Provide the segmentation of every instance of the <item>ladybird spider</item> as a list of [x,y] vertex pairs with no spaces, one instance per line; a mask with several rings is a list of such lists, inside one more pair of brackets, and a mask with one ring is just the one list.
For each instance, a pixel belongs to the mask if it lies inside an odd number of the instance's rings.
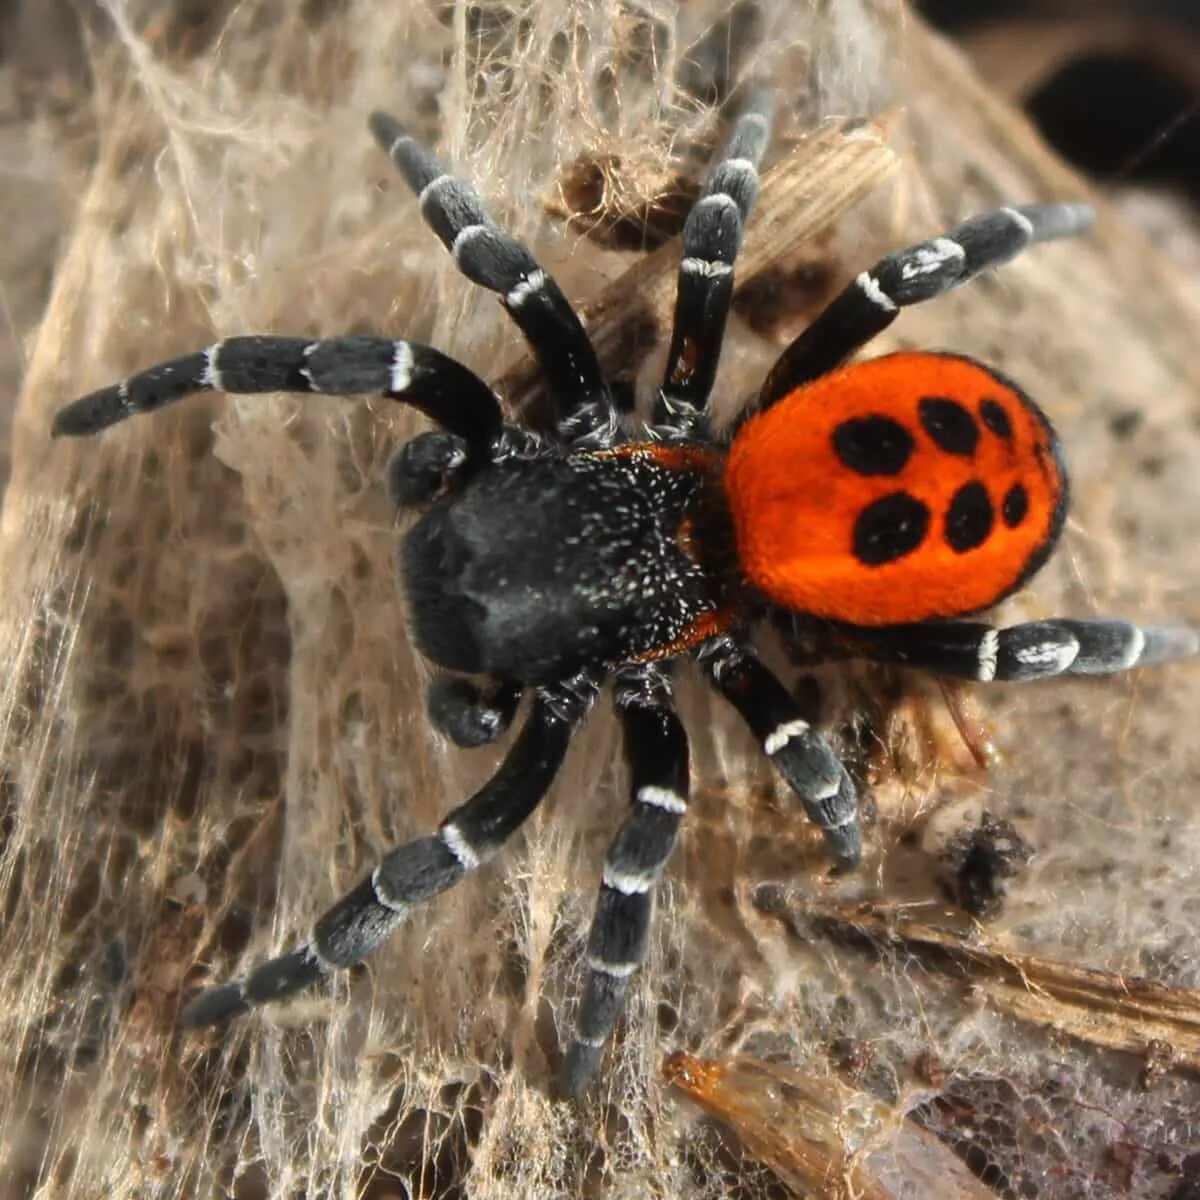
[[55,415],[54,435],[84,435],[198,392],[379,394],[414,405],[442,427],[402,446],[387,470],[394,501],[424,509],[402,542],[401,571],[415,644],[442,670],[427,698],[431,723],[461,746],[481,745],[501,735],[528,691],[525,724],[492,779],[429,834],[397,847],[317,921],[305,944],[191,998],[180,1018],[186,1027],[213,1024],[302,989],[374,952],[414,905],[445,891],[497,851],[539,805],[603,680],[610,680],[629,770],[631,806],[609,850],[587,947],[588,974],[561,1083],[576,1095],[592,1078],[647,944],[655,885],[676,841],[689,790],[688,740],[672,702],[670,665],[688,655],[745,721],[844,869],[861,858],[856,790],[834,751],[751,648],[750,626],[764,616],[799,612],[828,622],[857,655],[980,682],[1109,673],[1194,653],[1198,636],[1185,626],[1140,627],[1120,620],[1045,620],[1005,628],[947,620],[982,610],[1020,586],[1045,561],[1063,526],[1068,486],[1054,430],[1035,403],[1000,373],[959,355],[906,352],[847,367],[839,365],[894,320],[902,307],[935,297],[1038,242],[1085,232],[1093,214],[1078,203],[1006,207],[966,221],[949,234],[889,255],[856,277],[782,354],[759,394],[758,410],[729,441],[713,436],[708,405],[733,288],[733,264],[754,199],[772,111],[765,92],[752,92],[685,225],[668,367],[649,424],[622,422],[585,330],[553,278],[487,215],[475,191],[453,177],[390,116],[374,114],[370,129],[418,197],[420,211],[468,279],[494,292],[530,343],[553,400],[553,430],[543,435],[504,419],[498,398],[475,373],[430,346],[379,337],[234,336],[76,400]]

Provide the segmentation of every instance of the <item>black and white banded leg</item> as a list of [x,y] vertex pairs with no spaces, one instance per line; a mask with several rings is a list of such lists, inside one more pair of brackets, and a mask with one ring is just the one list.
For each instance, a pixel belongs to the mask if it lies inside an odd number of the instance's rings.
[[576,1032],[563,1067],[562,1090],[568,1097],[580,1094],[594,1075],[626,997],[632,976],[645,958],[653,907],[654,888],[676,843],[679,825],[686,810],[689,785],[688,741],[674,708],[669,682],[661,670],[649,665],[619,669],[614,678],[613,693],[630,773],[631,808],[611,845],[604,866],[601,889],[587,944],[588,974],[576,1021]]
[[431,725],[461,748],[473,748],[492,742],[503,734],[512,722],[521,694],[520,686],[509,681],[500,681],[481,687],[465,677],[445,673],[435,676],[427,690],[427,710]]
[[1121,620],[1087,620],[1051,619],[998,628],[981,622],[934,622],[869,630],[847,630],[846,642],[868,658],[978,682],[1007,681],[1021,682],[1061,675],[1095,675],[1110,674],[1190,656],[1200,648],[1200,634],[1194,629],[1179,625],[1141,626]]
[[901,308],[933,298],[967,282],[986,269],[1003,264],[1034,243],[1080,235],[1090,229],[1095,214],[1089,206],[1077,203],[1055,203],[1006,207],[968,219],[949,234],[893,253],[859,274],[785,350],[769,374],[760,393],[759,410],[764,410],[795,389],[830,371],[894,321]]
[[186,1005],[179,1019],[186,1028],[222,1023],[258,1005],[287,997],[317,982],[334,970],[350,966],[372,955],[406,917],[410,908],[447,890],[501,848],[536,808],[556,775],[573,732],[594,699],[598,681],[585,673],[563,684],[538,689],[524,727],[494,777],[469,800],[449,814],[436,832],[399,846],[384,857],[374,870],[316,921],[310,939],[298,948],[255,967],[245,978],[203,990]]
[[810,820],[822,830],[839,871],[851,868],[861,860],[862,844],[856,788],[826,738],[814,730],[782,683],[758,659],[751,648],[724,636],[705,645],[698,654],[699,663],[717,689],[733,705],[762,744],[765,754],[799,797]]
[[201,391],[247,394],[290,392],[338,395],[377,394],[415,406],[458,438],[466,456],[478,463],[488,460],[502,428],[502,412],[493,391],[468,368],[429,346],[402,340],[358,336],[322,339],[275,336],[237,336],[215,343],[206,349],[158,364],[120,383],[83,396],[57,411],[52,426],[54,437],[90,435],[140,412],[151,412]]
[[683,256],[680,264],[672,334],[664,381],[655,405],[654,422],[685,438],[703,435],[704,411],[716,375],[734,283],[734,265],[748,218],[759,191],[758,168],[769,139],[774,102],[766,90],[754,90],[737,119],[731,135],[687,219],[682,234]]
[[486,212],[474,187],[450,175],[436,157],[412,137],[395,118],[376,111],[370,118],[370,129],[416,195],[422,216],[451,254],[460,271],[479,286],[499,294],[504,307],[526,337],[546,377],[547,391],[557,404],[556,421],[561,437],[572,443],[602,446],[610,444],[616,428],[616,414],[595,352],[580,321],[554,279],[540,265],[526,247],[501,229]]

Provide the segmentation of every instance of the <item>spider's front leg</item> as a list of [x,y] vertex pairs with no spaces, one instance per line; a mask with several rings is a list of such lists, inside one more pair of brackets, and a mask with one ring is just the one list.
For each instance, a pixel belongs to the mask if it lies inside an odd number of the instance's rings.
[[587,943],[589,971],[576,1022],[576,1032],[564,1065],[561,1084],[564,1095],[579,1095],[594,1075],[625,1000],[632,976],[645,958],[652,914],[654,889],[677,840],[680,822],[686,810],[689,787],[688,741],[674,708],[669,681],[660,668],[645,665],[620,669],[614,677],[613,696],[621,727],[630,776],[631,807],[609,850],[604,867],[600,895]]
[[698,654],[699,662],[712,683],[742,716],[781,775],[798,795],[809,818],[821,829],[839,870],[855,867],[861,859],[862,841],[855,786],[825,737],[813,729],[781,682],[758,659],[751,648],[726,636],[707,643]]
[[399,846],[384,857],[373,871],[318,919],[306,944],[255,968],[243,979],[204,989],[186,1005],[179,1020],[187,1028],[224,1022],[258,1005],[283,998],[314,984],[335,969],[354,965],[374,953],[407,915],[410,908],[447,890],[500,849],[537,807],[558,771],[573,732],[592,704],[599,682],[595,674],[585,672],[562,684],[538,688],[525,725],[496,774],[480,791],[444,819],[437,832]]
[[490,460],[495,440],[502,434],[503,418],[498,400],[489,387],[464,365],[431,347],[401,339],[361,336],[318,339],[266,335],[230,337],[199,351],[158,364],[116,384],[85,395],[60,409],[54,416],[52,436],[88,436],[139,413],[152,412],[200,391],[245,394],[291,392],[337,395],[376,393],[416,407],[447,430],[475,466]]
[[608,445],[616,429],[616,413],[595,352],[582,325],[558,284],[524,245],[500,228],[487,212],[475,188],[451,175],[434,155],[414,139],[394,117],[376,111],[369,120],[372,133],[417,196],[421,214],[451,254],[459,270],[477,285],[499,294],[503,306],[525,336],[546,377],[548,394],[554,398],[557,429],[564,440],[581,445]]
[[1024,623],[1002,628],[979,622],[930,622],[873,629],[847,628],[840,637],[845,646],[867,658],[977,682],[1007,681],[1021,682],[1061,675],[1103,675],[1156,664],[1194,655],[1200,647],[1200,633],[1183,625],[1141,626],[1122,620],[1083,620],[1055,619]]

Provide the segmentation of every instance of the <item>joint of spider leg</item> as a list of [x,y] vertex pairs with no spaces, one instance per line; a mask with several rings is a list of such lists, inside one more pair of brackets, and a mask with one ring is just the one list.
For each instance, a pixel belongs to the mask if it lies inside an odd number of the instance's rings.
[[657,785],[644,785],[637,790],[634,802],[659,809],[674,815],[684,815],[687,811],[687,803],[684,797],[677,791],[671,788]]
[[583,1046],[592,1049],[600,1049],[605,1046],[608,1040],[608,1034],[583,1036],[577,1032],[573,1037],[573,1042],[577,1045]]
[[438,831],[438,835],[448,850],[466,871],[471,871],[480,865],[486,855],[482,850],[472,845],[456,824],[451,821],[443,824]]
[[530,272],[517,283],[504,297],[505,306],[510,310],[518,309],[532,297],[546,288],[548,277],[543,269],[539,268]]
[[734,269],[732,264],[719,259],[706,259],[694,256],[688,256],[681,260],[680,269],[684,274],[700,276],[706,278],[713,278],[731,275]]
[[547,687],[536,688],[536,696],[554,717],[571,725],[577,724],[590,709],[598,694],[600,682],[597,671],[585,670],[566,680]]
[[640,871],[624,871],[606,862],[602,876],[603,886],[627,896],[645,894],[652,890],[658,878],[658,870]]
[[635,973],[640,965],[638,961],[620,962],[610,962],[591,955],[587,960],[587,965],[593,972],[615,979],[627,979]]
[[673,393],[667,388],[663,388],[659,394],[663,414],[667,417],[667,425],[657,427],[658,436],[662,439],[690,437],[690,431],[699,427],[705,417],[703,411],[690,401]]
[[962,245],[948,237],[942,236],[915,248],[910,254],[903,255],[900,264],[901,278],[907,282],[922,276],[943,272],[949,263],[961,264],[966,259],[966,252]]
[[483,236],[487,235],[493,231],[487,224],[475,223],[463,227],[455,235],[450,247],[450,252],[456,263],[461,265],[462,255],[472,242]]
[[603,402],[594,402],[578,406],[574,415],[560,423],[560,430],[574,450],[593,450],[608,449],[616,440],[620,427],[619,414],[614,406]]
[[388,890],[384,885],[383,869],[381,865],[376,865],[369,878],[378,905],[402,916],[407,913],[409,906],[407,902],[399,900],[389,894]]
[[979,682],[990,682],[994,680],[998,667],[1000,643],[1000,635],[997,629],[989,629],[981,636],[977,649],[976,655],[978,664],[976,677]]
[[670,678],[660,669],[646,664],[631,668],[624,668],[613,682],[613,702],[620,709],[637,707],[646,708],[660,708],[670,703],[673,693]]
[[222,376],[218,362],[218,357],[222,343],[218,342],[209,346],[204,352],[205,366],[201,381],[203,386],[214,391],[224,391]]
[[1035,228],[1033,222],[1024,214],[1011,206],[1003,206],[999,211],[1011,218],[1023,231],[1029,240],[1033,241],[1035,237]]
[[798,718],[787,721],[779,726],[768,735],[764,742],[764,749],[768,756],[773,756],[783,750],[792,740],[809,732],[811,728],[810,722]]
[[[441,192],[446,191],[452,195],[460,212],[454,215],[466,218],[466,224],[459,230],[478,227],[489,229],[491,222],[483,208],[481,198],[472,186],[458,179],[450,173],[442,172],[422,188],[418,195],[418,206],[422,215],[436,231],[438,227],[432,217],[442,209]],[[445,242],[445,230],[438,232]],[[446,243],[453,253],[452,242]]]
[[[338,965],[324,956],[319,950],[315,930],[312,930],[305,944],[297,949],[306,964],[316,967],[322,975],[332,975],[339,969]],[[373,887],[378,897],[378,890]]]
[[877,279],[868,271],[863,270],[856,278],[855,283],[860,293],[873,305],[883,311],[890,313],[898,311],[898,306],[884,290]]
[[702,662],[710,663],[715,671],[726,671],[741,665],[751,655],[734,639],[726,634],[710,640],[699,649],[698,656]]
[[1119,665],[1120,670],[1129,670],[1139,662],[1146,645],[1146,635],[1138,625],[1132,625],[1129,643]]
[[[427,204],[430,198],[435,192],[448,185],[454,185],[456,181],[451,174],[444,172],[435,177],[422,187],[417,196],[417,204],[421,212],[425,213]],[[401,138],[391,147],[392,152],[404,140],[412,141],[412,138]]]
[[389,386],[392,393],[402,395],[408,391],[412,383],[415,360],[411,346],[404,340],[395,340],[389,376]]
[[498,464],[514,460],[525,461],[546,457],[550,452],[550,444],[542,434],[526,426],[507,421],[502,426],[492,445],[492,462]]
[[716,191],[703,196],[698,200],[692,211],[696,213],[709,208],[725,210],[732,210],[737,216],[739,225],[741,221],[741,209],[736,200],[730,195],[722,191]]

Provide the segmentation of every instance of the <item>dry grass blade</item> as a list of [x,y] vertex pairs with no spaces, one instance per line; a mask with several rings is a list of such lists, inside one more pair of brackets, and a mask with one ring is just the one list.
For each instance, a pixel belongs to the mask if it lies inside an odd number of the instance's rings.
[[1002,1012],[1099,1046],[1146,1056],[1156,1069],[1176,1067],[1200,1072],[1200,991],[1163,985],[1134,976],[1072,964],[1033,954],[1017,952],[993,942],[974,925],[969,931],[931,924],[892,909],[870,903],[850,904],[791,897],[773,884],[758,888],[753,899],[759,909],[780,918],[794,933],[813,925],[835,938],[866,944],[878,954],[898,951],[944,977],[968,984]]

